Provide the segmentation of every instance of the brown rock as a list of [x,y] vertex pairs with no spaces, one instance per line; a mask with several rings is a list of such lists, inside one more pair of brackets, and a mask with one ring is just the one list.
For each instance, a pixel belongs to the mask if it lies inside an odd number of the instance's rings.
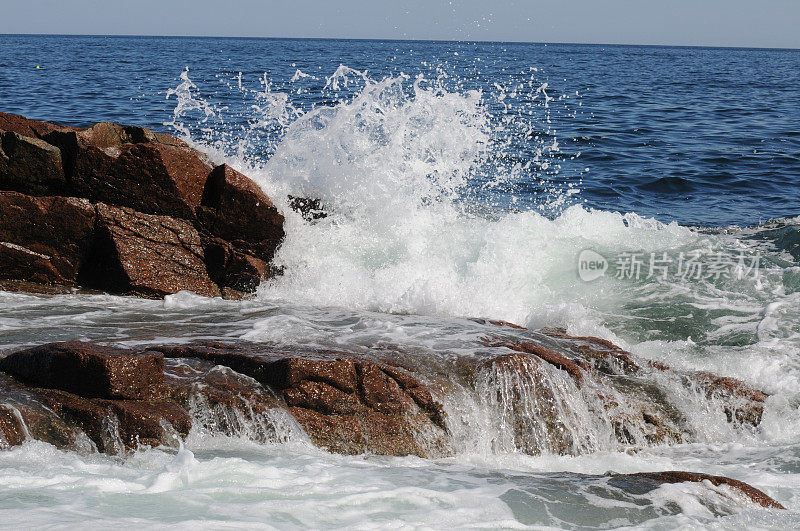
[[171,216],[192,220],[196,208],[200,205],[205,181],[210,169],[196,150],[158,143],[142,143],[108,147],[104,148],[90,145],[77,151],[72,172],[72,188],[74,195],[117,206],[129,207],[144,213]]
[[500,320],[492,320],[480,318],[474,318],[473,321],[482,324],[504,327],[512,328],[520,330],[526,330],[526,328],[522,326],[506,321]]
[[763,403],[767,399],[767,395],[761,391],[752,388],[740,381],[736,379],[728,377],[723,377],[707,372],[698,372],[693,375],[695,379],[702,383],[709,394],[723,394],[737,396],[749,400]]
[[30,119],[22,116],[0,112],[0,130],[13,132],[24,136],[36,138],[41,138],[48,133],[57,129],[62,129],[62,127],[54,124]]
[[[146,128],[137,126],[124,126],[121,137],[123,138],[125,143],[170,143],[169,141],[161,142],[159,137],[152,131]],[[183,147],[189,147],[177,138],[162,134],[163,140],[172,139],[175,141],[173,145]]]
[[301,381],[294,387],[285,389],[283,394],[287,405],[291,407],[300,407],[318,412],[324,415],[353,415],[361,408],[359,402],[355,394],[347,393],[320,381]]
[[[28,436],[65,448],[86,450],[86,443],[80,443],[84,433],[102,453],[120,453],[141,445],[177,445],[177,435],[186,435],[191,427],[190,416],[175,402],[157,398],[165,395],[163,355],[152,352],[139,352],[76,342],[45,345],[10,354],[0,360],[0,368],[15,378],[0,373],[0,446],[18,444]],[[33,387],[25,387],[18,382],[24,382]]]
[[[81,431],[70,425],[62,419],[51,409],[36,398],[36,389],[29,389],[4,373],[0,373],[0,449],[20,444],[29,437],[38,440],[47,442],[59,448],[83,451],[88,449],[82,442]],[[1,441],[5,437],[5,444]]]
[[51,262],[51,257],[31,250],[23,246],[6,242],[0,242],[0,262],[3,266],[0,275],[13,279],[25,279],[33,283],[46,284],[63,280]]
[[67,189],[67,183],[60,150],[46,142],[37,138],[25,136],[15,132],[0,132],[0,190],[11,190],[33,195],[58,195],[64,193]]
[[[0,373],[0,448],[20,444],[28,437],[50,443],[57,447],[85,452],[92,450],[92,443],[99,451],[112,454],[121,453],[142,445],[177,445],[179,436],[185,436],[191,428],[191,418],[176,402],[160,399],[138,400],[111,400],[99,398],[87,398],[59,390],[27,387],[5,374]],[[85,384],[89,385],[94,374],[88,370],[83,376]],[[133,357],[135,353],[124,351],[126,357]],[[150,357],[161,358],[150,353]]]
[[647,365],[653,369],[681,375],[688,387],[700,389],[707,398],[721,401],[728,421],[738,425],[747,424],[753,426],[759,425],[763,414],[764,404],[768,396],[760,390],[754,389],[741,381],[730,377],[723,377],[707,372],[682,372],[674,369],[660,362],[647,360]]
[[697,482],[708,481],[715,486],[726,485],[738,491],[763,507],[767,508],[786,509],[782,505],[763,492],[743,482],[730,478],[699,473],[676,471],[667,471],[663,472],[647,472],[631,474],[612,474],[612,482],[616,483],[625,482],[648,482],[654,485],[688,482]]
[[[204,155],[175,137],[136,126],[123,126],[106,122],[84,128],[62,127],[0,112],[0,191],[15,191],[35,196],[81,197],[100,204],[96,237],[90,237],[91,256],[86,249],[85,218],[73,226],[63,204],[41,203],[15,198],[15,209],[8,214],[3,211],[11,199],[0,198],[0,281],[29,282],[39,284],[83,285],[87,287],[154,297],[184,289],[215,297],[222,291],[235,298],[254,291],[262,280],[280,272],[269,263],[283,237],[283,217],[253,181],[224,165],[211,172]],[[27,220],[25,209],[31,208],[34,220]],[[185,219],[197,227],[171,219],[164,217]],[[86,206],[69,199],[71,206]],[[109,214],[109,207],[117,207],[117,212]]]
[[171,401],[155,400],[121,400],[89,399],[61,391],[49,389],[37,389],[36,396],[63,419],[69,423],[78,427],[93,441],[100,451],[111,454],[121,453],[128,449],[134,449],[141,445],[154,446],[162,445],[176,446],[178,435],[186,436],[191,428],[191,419],[187,412]]
[[261,189],[250,179],[224,164],[213,169],[205,185],[202,196],[202,206],[197,212],[199,220],[205,230],[211,234],[230,242],[234,249],[253,256],[263,261],[269,262],[284,236],[283,225],[284,219]]
[[165,397],[176,402],[191,413],[194,428],[213,435],[242,437],[261,442],[279,442],[288,440],[301,428],[286,420],[291,419],[282,402],[271,389],[265,387],[253,379],[220,365],[196,359],[167,359],[165,373],[167,380]]
[[33,197],[11,192],[0,192],[0,279],[21,280],[47,284],[75,285],[85,256],[93,239],[95,210],[88,201],[74,198],[48,197]]
[[[60,129],[44,137],[49,142],[53,134],[75,133],[69,137],[75,138],[75,142],[74,149],[83,148],[91,146],[102,149],[114,147],[120,147],[127,142],[127,137],[122,126],[109,122],[98,123],[86,128],[76,130],[71,128]],[[59,143],[52,142],[63,150],[66,146]]]
[[75,168],[75,163],[82,151],[91,147],[103,150],[110,148],[121,148],[126,144],[140,144],[144,143],[159,144],[190,150],[189,146],[184,142],[168,134],[156,133],[146,128],[135,126],[122,126],[108,122],[103,122],[84,128],[60,128],[52,129],[41,137],[46,141],[59,148],[62,152],[65,170],[68,176],[72,176]]
[[494,347],[505,347],[516,351],[534,355],[556,367],[565,371],[571,375],[576,381],[580,383],[584,376],[584,371],[589,369],[589,365],[584,359],[575,359],[569,358],[563,354],[543,344],[531,341],[508,341],[501,339],[497,339],[487,338],[484,342],[486,345]]
[[140,399],[147,398],[159,392],[164,383],[163,368],[163,356],[155,352],[138,353],[129,350],[98,346],[90,343],[74,341],[65,343],[53,343],[16,352],[0,359],[0,369],[21,381],[34,386],[62,390],[85,397]]
[[442,407],[416,378],[399,368],[363,358],[356,358],[337,352],[315,350],[303,352],[282,351],[254,345],[242,346],[209,343],[156,348],[169,358],[196,358],[227,366],[272,388],[282,397],[289,411],[306,431],[314,443],[336,452],[347,453],[370,452],[389,455],[440,455],[449,451]]
[[[622,448],[682,442],[685,429],[668,404],[644,382],[627,381],[621,382],[591,372],[577,363],[572,366],[564,362],[567,356],[550,347],[534,348],[529,344],[517,352],[483,360],[473,360],[475,368],[464,367],[467,361],[461,361],[460,371],[466,375],[482,401],[495,412],[501,447],[504,451],[513,450],[535,455],[544,452],[556,454],[579,454],[596,449],[589,440],[592,427],[583,425],[572,404],[576,396],[589,413],[613,429],[613,435]],[[576,385],[597,396],[597,400],[581,397]],[[584,376],[577,378],[566,369],[577,366]],[[592,380],[588,385],[584,385],[591,374]]]
[[16,411],[7,405],[0,405],[0,450],[9,448],[21,444],[26,439],[25,428],[22,419],[17,417]]
[[[550,374],[541,358],[518,353],[514,353],[479,362],[478,371],[474,371],[472,385],[485,402],[498,413],[498,418],[492,419],[501,425],[494,428],[500,433],[500,451],[514,450],[533,455],[544,453],[553,453],[557,454],[576,453],[576,442],[564,422],[559,402],[553,391]],[[507,426],[508,430],[504,434],[501,426]]]
[[358,374],[354,360],[340,357],[342,353],[330,352],[324,352],[322,360],[317,358],[287,357],[275,361],[264,374],[267,380],[266,384],[282,389],[293,387],[306,380],[313,380],[322,382],[348,393],[354,393],[358,388]]
[[50,295],[73,294],[79,293],[88,294],[101,294],[102,292],[95,290],[71,287],[68,285],[49,285],[27,281],[13,280],[0,280],[0,290],[12,292],[21,292],[31,294]]
[[[597,396],[597,402],[589,399],[585,402],[592,412],[613,428],[615,437],[622,447],[638,447],[691,441],[695,436],[692,425],[653,376],[653,369],[672,373],[676,384],[682,384],[689,389],[699,389],[720,405],[731,424],[756,426],[760,423],[765,395],[735,380],[704,373],[685,373],[663,366],[639,365],[630,354],[609,342],[593,337],[570,337],[564,331],[547,330],[523,336],[493,336],[484,339],[484,344],[493,349],[504,348],[518,352],[522,356],[508,355],[490,358],[489,365],[477,371],[462,360],[458,369],[471,381],[490,378],[494,383],[487,388],[502,387],[505,394],[514,398],[512,403],[501,406],[515,430],[515,449],[531,453],[545,450],[556,453],[576,453],[574,441],[567,429],[570,422],[562,417],[570,413],[555,403],[560,399],[550,391],[560,388],[562,382],[539,364],[530,363],[527,354],[569,375],[580,388]],[[543,425],[548,427],[543,433],[539,428]]]
[[124,126],[122,136],[124,143],[156,143],[186,149],[190,149],[188,145],[184,141],[169,134],[154,132],[146,128],[137,126]]
[[[71,182],[74,173],[76,160],[82,150],[92,146],[96,148],[103,149],[115,147],[120,148],[123,143],[123,127],[106,122],[96,124],[87,128],[59,128],[51,130],[41,137],[42,139],[60,150],[66,179]],[[77,195],[75,190],[70,187],[69,194]]]
[[724,403],[724,410],[729,422],[756,426],[760,423],[763,413],[763,405],[767,398],[766,394],[759,390],[754,389],[740,381],[729,377],[723,377],[706,372],[699,372],[688,375],[688,379],[704,390],[707,397],[713,399],[721,399]]
[[[668,372],[680,376],[687,387],[703,390],[707,398],[720,401],[729,422],[738,425],[747,424],[755,427],[760,423],[763,412],[763,403],[766,399],[767,395],[733,378],[719,376],[705,372],[688,372],[675,370],[662,363],[654,361],[648,361],[643,365],[655,370]],[[646,372],[641,365],[636,362],[630,354],[607,340],[593,337],[570,337],[563,331],[539,331],[552,338],[557,338],[559,345],[577,357],[582,359],[593,369],[609,375],[643,376]],[[643,395],[650,396],[650,400],[655,403],[663,402],[663,398],[650,387],[633,380],[632,385],[639,387]],[[628,380],[627,386],[630,387],[632,381]]]
[[267,278],[270,274],[272,270],[268,264],[262,260],[246,254],[233,252],[226,265],[223,285],[244,293],[250,293],[256,290],[262,279]]
[[359,393],[365,405],[376,411],[389,414],[399,414],[405,412],[413,401],[409,396],[404,393],[398,382],[379,366],[371,364],[358,364],[357,368],[359,379]]
[[147,215],[127,208],[120,208],[99,204],[96,209],[98,214],[96,238],[85,267],[81,273],[81,284],[118,293],[134,294],[147,297],[159,297],[182,290],[189,290],[203,296],[219,296],[219,289],[207,275],[200,235],[192,225],[184,221],[164,216]]
[[584,359],[590,368],[609,374],[634,374],[642,369],[633,359],[629,353],[609,341],[594,337],[575,337],[567,335],[564,331],[547,330],[540,332],[547,336],[563,340],[558,343],[577,357]]
[[206,237],[203,248],[207,270],[211,279],[220,286],[234,290],[241,293],[250,293],[256,290],[262,280],[273,275],[271,266],[264,261],[247,254],[236,251],[229,243],[219,238],[210,238]]
[[[604,448],[615,437],[621,450],[693,440],[692,424],[685,419],[661,384],[665,379],[645,364],[642,368],[626,351],[593,338],[572,338],[564,334],[522,333],[512,330],[485,341],[486,349],[469,357],[424,358],[390,347],[352,353],[301,346],[289,349],[257,344],[196,343],[152,348],[167,357],[166,380],[134,395],[125,389],[125,396],[138,396],[139,400],[86,399],[60,391],[14,387],[12,379],[0,373],[0,433],[8,445],[18,443],[25,425],[32,436],[64,447],[77,444],[79,430],[85,431],[102,451],[121,451],[138,440],[153,444],[174,444],[174,435],[189,430],[185,411],[190,411],[198,428],[216,434],[243,436],[262,441],[285,440],[297,424],[285,421],[291,414],[313,442],[334,452],[432,456],[447,455],[453,451],[450,428],[459,430],[459,418],[447,419],[439,397],[446,389],[471,394],[491,415],[493,444],[501,451],[573,454]],[[101,381],[121,381],[129,375],[112,380],[105,365],[90,364],[97,350],[101,359],[115,355],[129,358],[137,352],[78,344],[39,346],[48,356],[31,355],[32,348],[0,360],[0,368],[34,385],[64,389],[89,396],[109,396],[112,392],[91,390]],[[761,416],[738,416],[737,411],[747,412],[762,408],[765,395],[737,381],[703,373],[673,373],[670,382],[703,392],[730,409],[729,422],[758,424]],[[54,368],[51,351],[90,349],[90,356],[70,354],[66,368]],[[164,429],[167,421],[176,429]]]

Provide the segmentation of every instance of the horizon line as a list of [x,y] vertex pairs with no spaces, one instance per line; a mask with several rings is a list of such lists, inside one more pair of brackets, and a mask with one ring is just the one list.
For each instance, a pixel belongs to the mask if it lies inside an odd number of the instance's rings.
[[559,45],[612,46],[629,46],[675,48],[735,49],[744,50],[773,50],[800,51],[800,47],[778,46],[766,46],[703,44],[664,44],[613,42],[546,41],[484,40],[433,39],[413,38],[344,37],[291,37],[257,36],[201,35],[169,35],[147,34],[110,34],[88,33],[0,33],[1,37],[16,36],[43,37],[93,37],[126,38],[223,39],[297,40],[346,41],[418,42],[478,44],[510,44]]

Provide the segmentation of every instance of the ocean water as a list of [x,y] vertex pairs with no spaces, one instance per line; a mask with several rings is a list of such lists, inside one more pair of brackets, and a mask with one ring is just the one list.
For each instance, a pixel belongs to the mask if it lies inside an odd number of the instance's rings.
[[[76,126],[110,120],[174,133],[254,178],[287,217],[287,236],[275,259],[286,274],[262,285],[253,300],[233,302],[179,293],[160,301],[87,294],[40,296],[0,292],[0,349],[58,340],[85,339],[128,345],[209,338],[352,347],[395,345],[421,356],[470,355],[480,348],[481,326],[466,317],[502,319],[532,328],[562,326],[572,334],[606,337],[644,359],[736,377],[770,394],[761,426],[755,431],[734,430],[695,403],[682,411],[699,428],[691,443],[630,451],[602,443],[573,454],[528,456],[492,443],[499,435],[488,430],[467,432],[458,456],[439,460],[333,455],[310,446],[300,432],[272,445],[193,432],[182,450],[146,449],[124,459],[64,452],[34,441],[0,454],[0,515],[7,526],[145,526],[416,528],[635,527],[797,528],[800,518],[800,51],[537,44],[371,41],[0,36],[0,110]],[[640,496],[619,491],[601,474],[672,469],[721,474],[751,483],[787,506],[788,512],[762,510],[724,490],[675,484]],[[287,195],[318,198],[329,216],[310,223],[288,207]],[[447,407],[459,412],[459,397],[448,397]]]

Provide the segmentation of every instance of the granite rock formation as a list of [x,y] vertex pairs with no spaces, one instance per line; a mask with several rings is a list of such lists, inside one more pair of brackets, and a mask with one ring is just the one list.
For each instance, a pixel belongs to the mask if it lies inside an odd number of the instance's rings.
[[284,236],[282,215],[254,182],[225,164],[212,169],[206,156],[173,136],[138,127],[101,123],[85,128],[63,127],[0,112],[0,280],[5,288],[31,290],[30,285],[80,287],[155,298],[186,289],[207,296],[235,296],[254,291],[261,281],[277,273],[270,263]]

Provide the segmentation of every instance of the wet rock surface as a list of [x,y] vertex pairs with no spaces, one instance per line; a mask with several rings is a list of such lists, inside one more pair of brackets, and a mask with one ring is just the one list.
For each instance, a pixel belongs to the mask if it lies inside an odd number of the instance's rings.
[[[49,344],[5,354],[0,361],[0,447],[9,448],[31,438],[45,441],[62,448],[123,454],[141,446],[174,446],[193,429],[213,435],[244,437],[264,443],[302,438],[335,453],[435,457],[457,454],[467,412],[454,407],[453,398],[459,391],[474,396],[472,407],[489,411],[489,419],[479,429],[489,432],[492,451],[529,453],[586,453],[598,449],[589,444],[594,437],[621,450],[693,440],[692,427],[658,387],[659,378],[670,378],[697,399],[718,405],[721,417],[733,426],[757,428],[766,395],[735,380],[702,373],[686,373],[642,363],[620,348],[596,338],[577,338],[552,330],[533,332],[487,322],[487,329],[497,332],[484,339],[480,357],[463,358],[442,357],[436,365],[386,347],[345,351],[300,345],[282,346],[236,342],[200,342],[126,349],[80,342]],[[713,486],[726,485],[765,507],[782,507],[755,487],[727,478],[687,472],[612,474],[609,480],[627,491],[647,491],[666,483],[709,481]],[[576,426],[605,426],[605,432],[579,432]],[[732,415],[724,413],[727,396],[731,401]],[[514,336],[503,336],[503,329],[514,330]]]
[[128,350],[75,341],[63,343],[52,343],[12,353],[0,359],[0,370],[31,386],[62,390],[90,398],[142,399],[158,395],[164,382],[164,369],[163,356],[156,352],[132,352]]
[[[387,348],[348,351],[325,349],[317,347],[211,342],[149,347],[145,352],[75,342],[46,345],[9,354],[0,361],[0,369],[28,386],[59,390],[89,399],[170,401],[187,411],[217,411],[202,423],[212,433],[232,435],[256,422],[262,423],[260,439],[280,438],[273,414],[279,411],[293,419],[314,444],[338,453],[437,456],[458,452],[464,435],[483,438],[489,451],[535,454],[583,454],[602,450],[635,451],[644,447],[697,441],[697,419],[688,418],[682,400],[693,400],[732,429],[758,430],[766,395],[735,380],[702,373],[687,373],[642,364],[617,347],[592,338],[574,338],[556,332],[526,332],[524,341],[496,335],[483,341],[487,348],[477,357],[424,360]],[[482,421],[474,416],[482,410],[488,416]],[[672,386],[668,393],[664,379]]]
[[96,446],[99,451],[111,454],[119,454],[141,446],[177,446],[178,437],[187,435],[192,425],[191,417],[185,410],[173,402],[165,400],[118,400],[92,399],[52,389],[39,389],[35,394],[36,399],[47,406],[68,424],[81,430]]
[[385,348],[345,351],[297,345],[279,346],[238,342],[199,342],[134,350],[77,342],[50,344],[10,353],[0,360],[0,369],[24,386],[57,390],[90,399],[123,400],[168,400],[187,410],[204,402],[208,408],[220,408],[253,418],[276,408],[291,414],[315,444],[343,453],[446,455],[458,450],[457,432],[471,429],[470,411],[460,416],[453,397],[461,393],[469,408],[489,411],[489,440],[492,450],[529,453],[578,454],[607,449],[628,450],[695,440],[695,427],[662,386],[662,377],[695,401],[735,429],[757,429],[766,395],[733,379],[649,367],[613,345],[591,338],[576,338],[549,331],[525,332],[526,341],[496,335],[483,341],[486,347],[478,357],[444,357],[435,362]]
[[0,371],[0,430],[3,436],[0,442],[0,448],[6,448],[23,443],[27,439],[41,440],[60,448],[81,451],[90,451],[94,449],[83,431],[62,418],[37,397],[37,388],[26,386]]
[[[47,285],[83,286],[117,293],[156,297],[186,289],[207,296],[253,292],[261,281],[278,272],[269,263],[284,236],[283,217],[253,180],[225,165],[212,169],[205,155],[172,136],[138,127],[101,123],[85,128],[63,127],[0,112],[0,280]],[[3,284],[8,290],[16,284]]]
[[[702,372],[677,371],[659,363],[641,362],[619,347],[599,338],[567,336],[563,331],[543,329],[537,332],[532,340],[493,335],[484,338],[484,344],[495,349],[504,349],[515,353],[483,363],[473,375],[503,383],[510,397],[502,401],[510,424],[523,434],[534,431],[525,424],[544,422],[548,428],[544,431],[552,441],[549,445],[540,441],[533,446],[557,453],[582,453],[600,441],[586,443],[591,437],[604,437],[603,423],[611,429],[620,449],[695,441],[697,426],[682,412],[681,401],[695,402],[722,413],[729,424],[738,429],[755,429],[761,421],[766,395],[737,380]],[[578,424],[595,423],[596,429],[573,433],[567,428],[569,417],[585,416]],[[585,409],[569,406],[569,395],[581,394]],[[517,447],[531,453],[529,437],[517,435]],[[553,433],[561,434],[559,441],[552,440]]]
[[663,472],[646,472],[631,474],[611,474],[611,485],[623,487],[625,491],[638,492],[648,491],[664,484],[671,484],[688,482],[699,483],[707,481],[716,487],[724,485],[730,488],[765,508],[786,509],[782,505],[763,492],[746,483],[726,477],[699,473],[680,471],[667,471]]
[[226,367],[197,359],[177,358],[165,360],[165,398],[173,401],[190,413],[196,429],[208,434],[226,436],[235,435],[262,443],[288,440],[294,427],[299,432],[300,427],[291,425],[291,417],[283,413],[282,402],[273,390],[263,386],[255,380]]
[[404,370],[375,360],[358,358],[346,353],[316,350],[284,351],[251,345],[239,346],[210,343],[172,347],[157,347],[167,358],[195,358],[212,362],[248,376],[275,391],[286,409],[304,429],[314,444],[338,453],[357,454],[368,452],[380,454],[433,456],[445,453],[448,447],[442,406],[430,390]]

